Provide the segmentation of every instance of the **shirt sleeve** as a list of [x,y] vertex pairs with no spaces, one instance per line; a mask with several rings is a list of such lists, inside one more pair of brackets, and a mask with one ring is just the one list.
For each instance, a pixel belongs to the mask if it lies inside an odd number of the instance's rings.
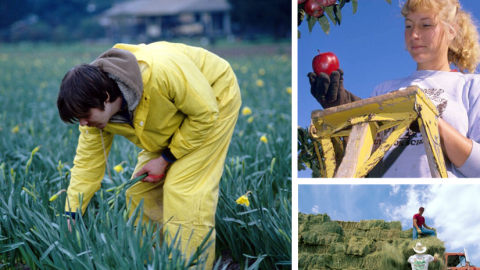
[[427,254],[426,256],[425,254],[425,260],[428,262],[433,262],[434,261],[434,257],[431,255]]
[[[101,182],[104,176],[106,163],[103,145],[105,146],[105,152],[108,156],[113,140],[113,134],[105,131],[101,134],[99,129],[79,126],[80,134],[73,167],[71,170],[71,178],[67,193],[67,201],[65,207],[65,211],[75,213],[80,206],[83,214],[95,192],[99,190],[101,186]],[[104,144],[102,142],[102,135]],[[79,200],[83,197],[82,201]]]
[[480,166],[477,165],[480,163],[480,95],[480,75],[472,75],[472,77],[465,86],[467,88],[463,90],[467,92],[467,108],[469,125],[469,129],[467,133],[467,138],[471,139],[473,144],[472,149],[469,156],[463,165],[457,169],[460,173],[466,177],[479,177],[480,173]]
[[414,261],[414,257],[412,256],[411,255],[408,259],[408,263],[412,264]]
[[186,117],[182,124],[172,137],[169,147],[175,158],[178,159],[195,150],[203,143],[214,124],[217,118],[219,110],[214,92],[211,86],[205,77],[195,64],[185,54],[177,53],[174,57],[170,56],[162,58],[162,68],[159,69],[161,74],[157,75],[162,77],[161,87],[165,90],[177,109],[186,115]]
[[374,89],[372,93],[370,94],[370,98],[373,97],[380,95],[378,94],[380,86],[381,85],[377,85]]

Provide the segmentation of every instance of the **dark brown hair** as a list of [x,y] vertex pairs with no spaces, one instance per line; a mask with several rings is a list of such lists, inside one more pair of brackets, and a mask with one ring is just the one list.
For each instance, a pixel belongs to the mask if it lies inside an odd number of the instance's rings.
[[79,64],[67,72],[61,83],[57,101],[57,105],[61,120],[66,123],[72,123],[76,122],[81,118],[88,118],[90,109],[95,108],[104,110],[104,103],[107,99],[109,94],[110,97],[109,101],[113,101],[120,97],[121,93],[116,82],[107,76],[108,75],[97,67],[87,64]]

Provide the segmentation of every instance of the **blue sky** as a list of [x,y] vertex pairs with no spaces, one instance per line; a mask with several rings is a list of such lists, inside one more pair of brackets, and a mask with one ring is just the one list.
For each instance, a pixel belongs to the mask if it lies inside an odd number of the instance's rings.
[[403,230],[412,229],[412,219],[420,206],[425,207],[424,215],[428,226],[436,228],[439,238],[444,241],[447,251],[459,251],[466,247],[473,262],[480,266],[480,204],[478,198],[480,191],[480,185],[298,185],[298,211],[307,214],[328,214],[332,220],[351,221],[378,219],[389,221],[401,221]]
[[[367,1],[359,1],[357,13],[353,14],[351,3],[347,4],[342,10],[343,21],[340,27],[332,25],[329,36],[324,34],[319,24],[315,25],[310,34],[305,20],[299,28],[302,35],[298,42],[298,126],[305,127],[309,126],[310,122],[311,111],[322,108],[311,95],[307,74],[312,71],[311,61],[318,53],[317,49],[323,52],[334,52],[339,59],[340,67],[345,71],[344,80],[345,88],[361,98],[368,98],[376,85],[386,80],[404,77],[410,75],[416,68],[416,64],[405,49],[404,40],[404,19],[400,13],[399,0],[392,0],[391,6],[385,0],[371,0]],[[480,21],[480,0],[460,0],[463,8],[473,14],[476,19]],[[311,173],[306,170],[298,173],[298,177],[311,177]]]

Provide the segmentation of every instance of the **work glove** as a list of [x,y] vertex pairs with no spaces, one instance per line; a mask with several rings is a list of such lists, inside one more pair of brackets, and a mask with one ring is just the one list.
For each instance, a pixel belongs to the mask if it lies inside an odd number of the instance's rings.
[[419,229],[417,229],[417,233],[420,234],[422,234],[422,231]]
[[312,72],[308,73],[309,80],[311,87],[311,93],[321,105],[324,109],[341,105],[357,101],[362,99],[354,95],[345,89],[343,83],[343,75],[344,73],[342,69],[338,69],[338,70],[331,73],[330,77],[325,73],[321,73],[318,75]]
[[418,124],[418,119],[415,120],[411,123],[409,128],[412,132],[417,133],[421,132],[420,131],[419,122]]

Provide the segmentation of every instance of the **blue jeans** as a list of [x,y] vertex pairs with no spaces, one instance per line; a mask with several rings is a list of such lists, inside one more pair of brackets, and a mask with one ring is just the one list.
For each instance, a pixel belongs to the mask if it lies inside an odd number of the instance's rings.
[[[420,229],[422,232],[422,236],[436,236],[436,234],[434,230],[430,230],[422,227],[420,227]],[[413,236],[412,240],[418,239],[418,233],[415,227],[413,227]]]

